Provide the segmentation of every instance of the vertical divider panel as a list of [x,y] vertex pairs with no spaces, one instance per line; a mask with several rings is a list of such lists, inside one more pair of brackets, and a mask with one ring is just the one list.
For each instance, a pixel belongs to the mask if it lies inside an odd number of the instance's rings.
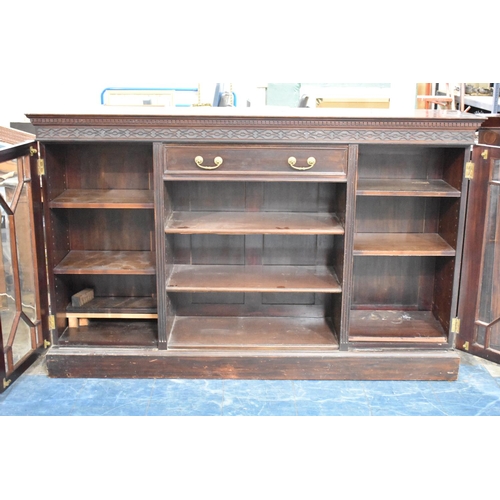
[[358,145],[349,145],[348,158],[347,186],[344,225],[344,250],[343,275],[337,277],[341,280],[342,292],[342,297],[341,316],[339,336],[339,347],[342,352],[348,349],[349,335],[349,322],[352,296],[353,262],[354,233],[355,229],[356,203],[357,168],[358,164]]
[[165,203],[165,185],[163,179],[164,164],[166,152],[163,144],[154,142],[153,147],[154,191],[154,202],[155,224],[156,233],[158,236],[156,239],[156,272],[158,328],[158,347],[163,350],[167,349],[167,340],[169,332],[173,322],[173,317],[168,313],[167,302],[168,298],[166,293],[167,265],[165,225],[167,207]]

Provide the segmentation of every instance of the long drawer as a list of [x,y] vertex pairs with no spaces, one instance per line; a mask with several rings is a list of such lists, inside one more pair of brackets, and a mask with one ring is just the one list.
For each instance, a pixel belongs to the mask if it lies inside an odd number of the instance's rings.
[[338,182],[346,181],[347,175],[348,151],[347,146],[315,146],[311,147],[281,146],[237,146],[219,145],[173,146],[165,145],[165,163],[164,176],[165,180],[181,179],[188,180],[193,179],[246,180],[263,180],[316,181],[320,180]]

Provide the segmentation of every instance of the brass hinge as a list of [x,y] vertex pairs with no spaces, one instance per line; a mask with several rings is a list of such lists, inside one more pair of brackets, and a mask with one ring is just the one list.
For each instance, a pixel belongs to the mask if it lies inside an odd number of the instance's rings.
[[463,348],[465,351],[469,351],[469,347],[470,347],[469,341],[466,341],[465,343],[464,341]]
[[45,175],[45,168],[44,161],[43,159],[39,159],[37,160],[38,174],[40,176]]
[[457,317],[456,317],[452,319],[451,330],[452,333],[459,334],[460,332],[460,319]]
[[8,380],[4,378],[3,381],[3,388],[5,389],[11,384],[11,380]]
[[473,179],[474,177],[474,170],[475,166],[474,162],[467,162],[466,165],[465,179]]
[[44,340],[44,347],[46,350],[49,346],[50,348],[51,342],[47,340]]
[[55,316],[50,314],[48,318],[49,330],[54,330],[56,328],[55,323]]
[[488,150],[486,149],[481,153],[481,157],[485,160],[489,159],[488,158]]

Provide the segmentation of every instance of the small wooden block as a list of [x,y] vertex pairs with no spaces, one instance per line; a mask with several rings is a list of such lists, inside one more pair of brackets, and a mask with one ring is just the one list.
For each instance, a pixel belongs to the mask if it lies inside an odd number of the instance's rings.
[[73,307],[80,307],[94,299],[94,290],[90,288],[89,288],[82,290],[72,296],[71,301]]
[[80,327],[84,326],[88,326],[89,324],[89,319],[85,318],[79,318],[78,322]]
[[68,318],[68,324],[69,328],[78,328],[78,318],[77,318],[72,317]]

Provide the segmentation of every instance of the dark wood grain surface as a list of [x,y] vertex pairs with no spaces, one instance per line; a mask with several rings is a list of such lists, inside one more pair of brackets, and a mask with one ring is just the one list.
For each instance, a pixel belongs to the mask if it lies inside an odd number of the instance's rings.
[[209,266],[203,265],[176,265],[167,283],[167,291],[188,291],[192,292],[201,291],[270,292],[302,292],[325,293],[338,293],[342,291],[334,272],[325,267],[297,266],[233,266],[213,265]]

